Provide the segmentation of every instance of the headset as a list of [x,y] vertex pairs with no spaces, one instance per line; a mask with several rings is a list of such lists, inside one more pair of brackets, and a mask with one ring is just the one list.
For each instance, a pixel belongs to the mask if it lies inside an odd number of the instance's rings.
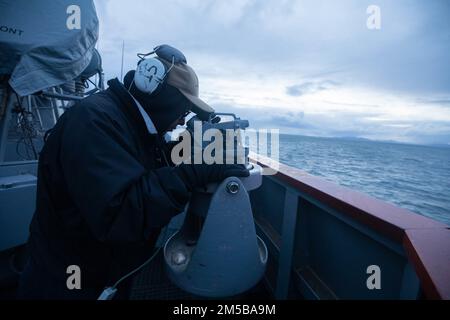
[[[165,44],[163,44],[154,48],[152,52],[146,54],[138,53],[137,55],[140,59],[133,80],[128,89],[129,90],[133,82],[138,89],[144,93],[151,95],[157,94],[157,93],[163,85],[169,73],[175,64],[183,63],[187,63],[186,58],[182,52],[175,48]],[[167,68],[160,59],[162,59],[171,62],[171,66]],[[153,54],[157,55],[153,57],[145,58]]]

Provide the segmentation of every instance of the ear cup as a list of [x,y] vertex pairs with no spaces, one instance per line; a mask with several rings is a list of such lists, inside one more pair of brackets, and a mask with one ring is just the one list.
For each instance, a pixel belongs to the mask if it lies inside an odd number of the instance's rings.
[[166,69],[164,65],[161,61],[156,58],[151,58],[141,61],[138,65],[134,77],[134,83],[137,88],[144,93],[151,94],[157,90],[160,85],[164,80],[164,77],[166,73]]

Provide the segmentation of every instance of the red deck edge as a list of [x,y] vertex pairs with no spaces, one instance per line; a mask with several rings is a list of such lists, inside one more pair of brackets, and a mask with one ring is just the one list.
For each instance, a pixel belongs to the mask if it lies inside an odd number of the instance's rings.
[[[311,175],[298,169],[276,162],[279,170],[273,177],[335,209],[342,213],[403,245],[404,249],[420,280],[425,294],[428,299],[450,299],[450,230],[447,225],[371,197],[365,194],[343,187],[319,177]],[[274,160],[258,155],[256,160],[254,155],[251,160],[264,167],[273,168]]]

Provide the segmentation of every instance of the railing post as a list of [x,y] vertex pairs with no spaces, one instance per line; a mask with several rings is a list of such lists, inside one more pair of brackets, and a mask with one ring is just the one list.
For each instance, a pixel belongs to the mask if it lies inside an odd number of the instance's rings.
[[275,299],[286,299],[288,296],[289,284],[292,268],[292,260],[295,238],[298,204],[298,195],[288,189],[285,196],[283,220],[281,239],[281,244],[278,263],[278,271],[275,295]]

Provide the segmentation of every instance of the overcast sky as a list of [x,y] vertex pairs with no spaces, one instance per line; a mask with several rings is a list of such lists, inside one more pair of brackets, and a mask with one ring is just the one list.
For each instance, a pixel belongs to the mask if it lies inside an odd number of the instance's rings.
[[[95,1],[100,23],[99,47],[107,79],[120,76],[122,39],[125,41],[125,72],[135,67],[137,61],[136,52],[149,52],[157,44],[170,44],[184,52],[190,65],[196,70],[200,80],[200,96],[218,111],[231,111],[248,118],[254,127],[278,128],[283,132],[320,136],[359,137],[381,140],[393,140],[405,142],[450,144],[450,5],[450,1],[400,1],[356,0],[352,1],[228,0],[176,0],[126,0]],[[365,10],[372,4],[381,8],[381,30],[369,30],[365,24],[369,16]]]

